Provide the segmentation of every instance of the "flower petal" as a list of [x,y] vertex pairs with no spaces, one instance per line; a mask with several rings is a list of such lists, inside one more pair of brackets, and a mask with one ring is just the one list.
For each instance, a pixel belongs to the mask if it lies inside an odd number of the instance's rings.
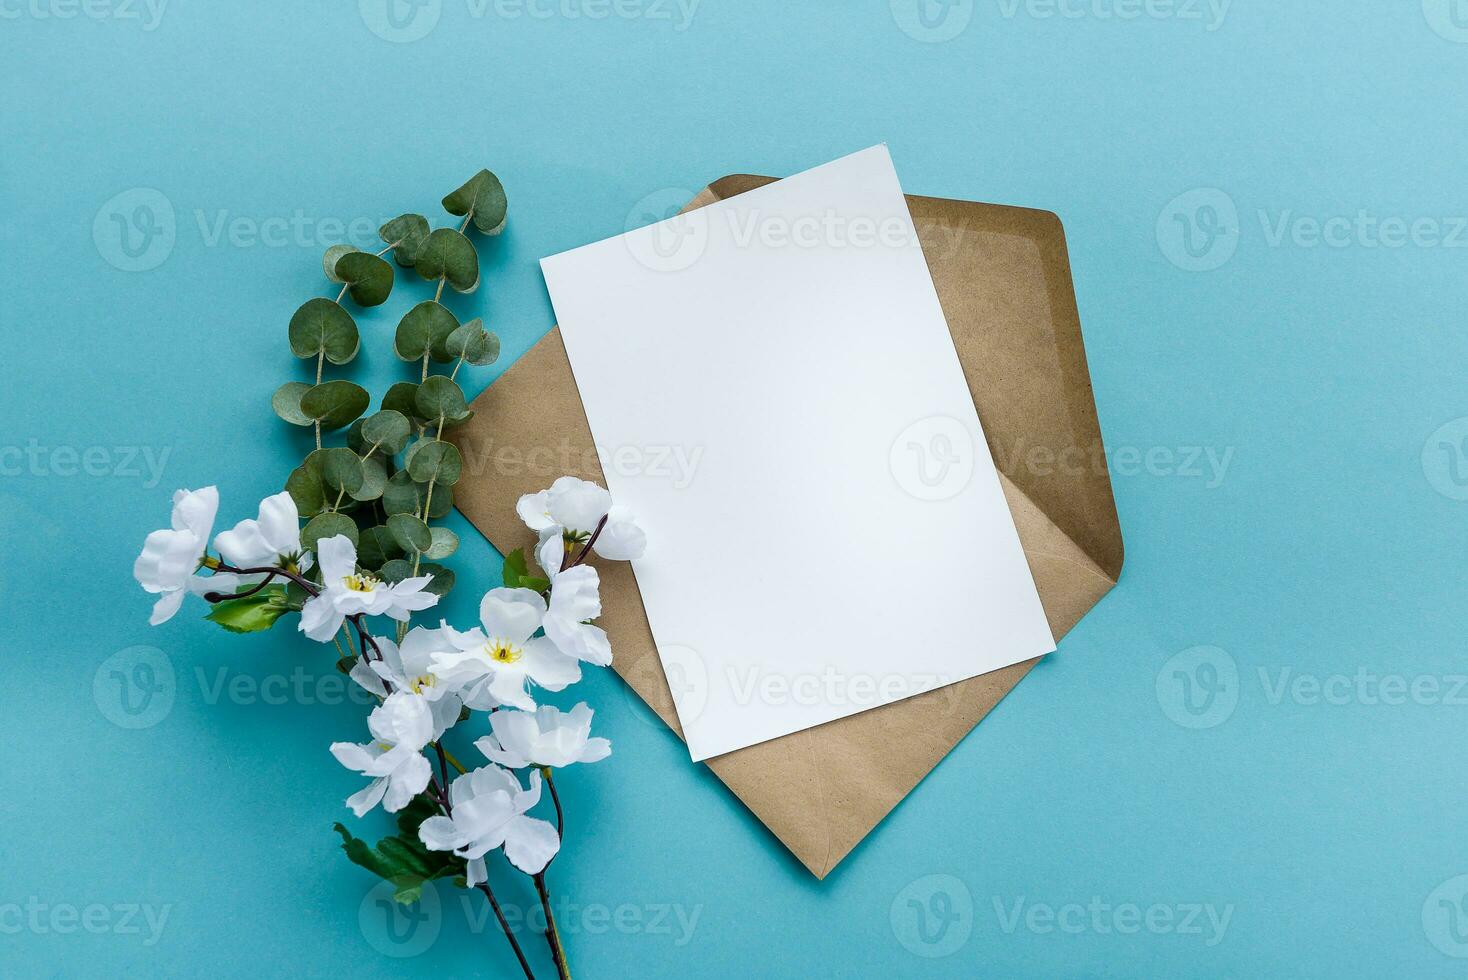
[[178,611],[187,592],[183,590],[176,590],[162,595],[153,606],[149,620],[150,625],[160,625],[173,617]]
[[358,818],[363,816],[381,801],[388,786],[388,780],[385,776],[375,779],[362,790],[348,798],[346,803]]
[[337,535],[317,541],[316,554],[322,575],[322,581],[327,584],[338,583],[344,578],[353,574],[356,569],[356,550],[350,539],[343,535]]
[[486,633],[489,637],[502,639],[517,647],[530,637],[540,626],[546,610],[545,600],[537,593],[527,588],[495,588],[486,593],[480,603],[480,616]]
[[538,637],[527,642],[522,649],[522,657],[519,664],[536,684],[551,691],[559,691],[581,679],[581,669],[577,659],[564,653],[549,637]]
[[537,493],[524,495],[517,501],[516,512],[531,530],[538,532],[548,528],[554,524],[548,513],[547,506],[548,491],[541,491]]
[[505,854],[511,863],[527,874],[539,874],[559,850],[560,840],[554,826],[547,821],[531,817],[521,816],[514,819],[506,829]]

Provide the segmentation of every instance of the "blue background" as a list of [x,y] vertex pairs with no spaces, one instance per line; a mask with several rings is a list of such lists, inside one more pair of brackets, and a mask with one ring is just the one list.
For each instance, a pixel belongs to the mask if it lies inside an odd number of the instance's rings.
[[[332,761],[326,744],[361,731],[362,706],[212,694],[218,679],[331,675],[331,657],[289,632],[230,638],[199,619],[200,604],[156,631],[129,568],[145,532],[165,522],[172,488],[218,483],[226,526],[279,486],[301,447],[268,408],[273,387],[306,371],[285,348],[285,323],[300,301],[326,292],[318,257],[348,223],[417,209],[442,222],[436,201],[481,165],[501,174],[512,202],[509,230],[483,248],[485,287],[449,302],[462,316],[482,314],[505,342],[501,362],[465,378],[471,396],[523,353],[553,322],[536,259],[623,230],[639,199],[739,171],[786,174],[886,140],[908,191],[1053,209],[1065,222],[1100,418],[1108,444],[1156,455],[1112,474],[1128,552],[1122,583],[827,881],[817,882],[604,671],[581,686],[616,754],[562,778],[571,827],[551,883],[583,909],[562,916],[577,976],[1461,975],[1460,900],[1468,871],[1462,658],[1465,429],[1464,354],[1468,44],[1442,1],[1236,0],[1219,24],[1207,7],[1074,0],[1060,17],[1041,1],[961,3],[930,31],[898,4],[703,0],[690,19],[648,0],[601,20],[444,0],[425,37],[396,43],[379,7],[347,4],[169,2],[159,17],[124,0],[98,0],[96,20],[64,0],[4,0],[0,37],[3,294],[0,617],[6,673],[0,835],[0,971],[12,976],[516,975],[504,941],[442,888],[436,940],[410,959],[384,955],[367,874],[344,861],[329,827],[361,780]],[[142,644],[177,677],[172,704],[151,728],[121,728],[104,661]],[[1227,929],[1115,931],[1113,915],[1011,921],[1010,910],[1092,903],[1212,907]],[[162,196],[175,226],[133,272],[107,229]],[[364,354],[348,375],[382,387],[404,370],[388,353],[399,298],[363,317]],[[463,536],[455,617],[498,580],[498,556],[455,514]],[[1202,645],[1181,662],[1223,705],[1194,728],[1169,658]],[[1337,704],[1277,689],[1280,679],[1339,675]],[[1382,704],[1359,672],[1442,689]],[[1356,217],[1439,230],[1391,248]],[[1181,466],[1187,446],[1232,454],[1222,476]],[[948,896],[946,931],[913,918],[936,886]],[[1341,216],[1334,244],[1312,243],[1308,221]],[[534,903],[522,878],[496,877],[509,905]],[[168,916],[158,935],[120,909],[131,904]],[[129,452],[168,453],[157,486]],[[67,450],[94,451],[93,474],[77,473]],[[539,942],[522,932],[542,976],[553,975]],[[99,904],[94,934],[67,917]],[[434,16],[404,7],[410,32]]]

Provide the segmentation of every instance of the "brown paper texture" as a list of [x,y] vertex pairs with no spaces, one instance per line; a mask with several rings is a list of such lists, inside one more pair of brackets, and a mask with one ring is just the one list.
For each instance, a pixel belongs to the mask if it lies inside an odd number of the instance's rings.
[[[1051,628],[1058,641],[1118,581],[1123,561],[1123,547],[1089,379],[1062,226],[1054,214],[1027,209],[908,195],[908,204]],[[813,874],[824,878],[1027,673],[1033,660],[708,760],[707,765]],[[473,402],[475,417],[451,435],[464,457],[466,475],[455,488],[457,506],[502,554],[534,542],[514,510],[519,496],[542,489],[563,473],[606,484],[559,331],[554,329]],[[676,733],[677,715],[629,564],[595,561],[603,580],[601,625],[610,634],[616,670]],[[775,178],[737,175],[720,179],[697,195],[690,209],[745,192]]]

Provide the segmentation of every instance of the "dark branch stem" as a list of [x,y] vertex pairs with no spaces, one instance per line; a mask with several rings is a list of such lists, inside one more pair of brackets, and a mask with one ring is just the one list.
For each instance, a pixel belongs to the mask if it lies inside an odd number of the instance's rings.
[[523,952],[518,942],[515,938],[492,891],[487,882],[481,882],[477,887],[486,894],[503,933],[511,944],[527,980],[534,980],[534,976]]
[[608,520],[608,516],[603,516],[592,534],[574,560],[568,564],[563,561],[562,570],[575,567],[585,561]]

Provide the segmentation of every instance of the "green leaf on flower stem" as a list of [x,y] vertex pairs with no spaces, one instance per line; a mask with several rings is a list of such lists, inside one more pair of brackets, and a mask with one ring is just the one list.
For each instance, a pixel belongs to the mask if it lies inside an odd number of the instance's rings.
[[359,348],[360,338],[355,322],[349,313],[333,300],[318,297],[307,301],[293,315],[288,328],[289,340],[292,351],[298,358],[311,358],[324,351],[325,359],[334,364],[345,364],[354,358]]
[[488,170],[481,170],[467,182],[442,200],[443,207],[451,214],[461,216],[471,212],[473,225],[482,233],[494,235],[501,231],[506,220],[507,202],[505,191],[498,177]]
[[302,549],[316,552],[318,540],[341,535],[348,537],[355,547],[359,540],[359,533],[355,523],[346,515],[335,513],[322,513],[311,519],[301,531]]
[[528,588],[538,592],[543,592],[550,586],[547,579],[530,575],[528,569],[527,560],[523,549],[516,549],[505,557],[502,572],[503,585],[507,588]]
[[424,243],[415,263],[416,269],[423,278],[431,281],[444,278],[455,291],[462,293],[474,292],[479,283],[479,262],[474,246],[466,236],[454,229],[441,228],[432,232]]
[[455,330],[446,340],[445,349],[451,358],[461,358],[467,363],[477,366],[483,366],[494,362],[498,358],[500,350],[500,342],[495,334],[485,331],[479,317],[465,323]]
[[412,267],[423,244],[430,232],[430,225],[424,216],[414,213],[406,213],[391,220],[379,228],[379,234],[383,241],[393,247],[394,258],[398,265],[406,268]]
[[304,464],[292,471],[285,484],[285,490],[289,492],[301,516],[311,517],[325,509],[325,491],[319,470]]
[[290,609],[284,586],[270,586],[258,593],[244,598],[230,599],[215,603],[205,618],[218,624],[230,632],[245,633],[267,630]]
[[418,418],[416,414],[416,394],[419,384],[405,381],[393,384],[385,394],[382,400],[381,406],[383,411],[396,411],[412,421]]
[[434,527],[430,528],[431,541],[430,546],[423,550],[423,557],[428,559],[437,560],[449,557],[458,549],[459,539],[456,533],[444,527]]
[[412,427],[407,417],[397,410],[385,409],[364,420],[361,431],[361,437],[368,447],[377,446],[378,451],[389,457],[401,451],[411,437]]
[[380,499],[386,487],[388,476],[385,464],[381,458],[375,457],[360,460],[363,480],[357,489],[347,492],[354,501],[367,502]]
[[392,265],[380,257],[366,252],[353,251],[340,257],[336,262],[335,271],[342,281],[349,284],[348,291],[353,301],[364,307],[376,306],[386,301],[393,289],[394,277]]
[[300,410],[307,418],[320,421],[323,428],[328,430],[341,428],[354,422],[370,406],[370,396],[364,388],[352,382],[343,380],[332,380],[312,387],[301,396]]
[[406,551],[424,552],[432,543],[432,534],[426,523],[414,515],[401,513],[389,516],[386,525],[399,545]]
[[[394,899],[401,904],[412,904],[420,899],[423,886],[428,881],[462,873],[464,863],[447,851],[429,851],[418,838],[418,828],[426,817],[438,812],[436,805],[428,815],[411,803],[399,816],[399,833],[383,839],[374,847],[355,837],[340,823],[335,823],[334,828],[342,837],[342,849],[352,862],[395,885]],[[413,820],[404,820],[409,809],[413,810]]]
[[[429,503],[427,518],[431,520],[445,518],[453,508],[453,501],[454,497],[452,487],[439,484],[435,484],[432,489],[432,497]],[[426,494],[428,488],[427,484],[419,484],[420,492]]]
[[445,347],[446,339],[460,326],[457,318],[442,304],[429,300],[417,304],[402,317],[397,328],[394,341],[394,351],[400,359],[411,362],[421,360],[425,352],[440,362],[450,360]]
[[468,420],[473,414],[468,408],[462,391],[456,383],[444,375],[433,375],[422,383],[415,394],[415,412],[417,416],[435,424],[441,419],[445,426],[452,426]]
[[461,476],[462,462],[458,449],[451,443],[439,441],[433,441],[422,445],[407,464],[408,471],[414,480],[421,483],[433,483],[447,487],[455,484]]
[[323,261],[323,270],[327,278],[334,283],[340,284],[345,281],[338,273],[336,267],[339,260],[346,255],[358,251],[354,246],[347,244],[337,244],[328,248],[324,254]]
[[379,574],[380,578],[387,583],[394,584],[412,576],[412,562],[405,559],[400,558],[389,561],[380,567]]
[[314,420],[303,413],[300,406],[301,397],[312,387],[309,383],[293,381],[284,384],[276,390],[271,399],[272,408],[279,417],[292,424],[300,426],[311,426]]
[[403,557],[403,550],[386,526],[379,525],[359,530],[358,560],[361,567],[376,570],[389,561]]
[[345,447],[329,447],[311,452],[306,458],[305,465],[314,468],[322,480],[327,498],[333,497],[332,490],[341,491],[350,494],[360,489],[366,478],[362,462],[355,452]]

